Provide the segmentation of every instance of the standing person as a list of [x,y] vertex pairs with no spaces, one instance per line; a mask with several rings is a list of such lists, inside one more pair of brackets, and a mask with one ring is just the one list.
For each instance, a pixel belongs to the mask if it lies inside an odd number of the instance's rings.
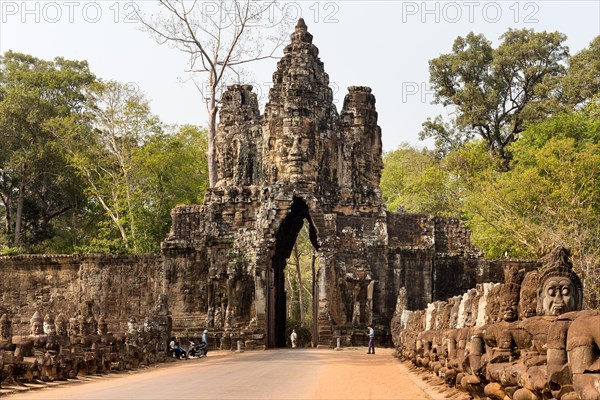
[[297,346],[297,334],[293,328],[291,335],[290,336],[292,347],[292,348],[296,348]]
[[169,345],[169,351],[174,359],[179,357],[177,347],[176,349],[175,337],[172,337],[170,342]]
[[374,343],[374,330],[372,326],[370,325],[366,328],[368,329],[369,342],[368,349],[368,353],[366,354],[375,354]]
[[208,350],[208,330],[205,329],[203,332],[202,339],[202,341],[204,344],[205,345],[204,356],[207,356]]

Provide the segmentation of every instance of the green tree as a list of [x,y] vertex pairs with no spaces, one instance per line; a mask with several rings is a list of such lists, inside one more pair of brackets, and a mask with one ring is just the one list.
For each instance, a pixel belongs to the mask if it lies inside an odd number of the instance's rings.
[[205,155],[207,148],[207,130],[191,125],[170,128],[171,132],[163,132],[149,137],[142,146],[134,151],[133,158],[133,169],[136,173],[135,208],[138,224],[138,252],[158,252],[160,248],[160,243],[166,236],[171,225],[170,211],[178,204],[202,204],[205,191],[208,186],[208,169]]
[[562,114],[530,127],[523,133],[523,137],[510,147],[515,154],[510,171],[499,174],[488,182],[482,181],[478,188],[470,192],[465,206],[468,211],[474,243],[484,250],[487,257],[499,257],[505,255],[524,258],[540,258],[558,245],[571,249],[577,268],[583,276],[587,291],[593,294],[593,289],[599,287],[600,279],[600,185],[600,121],[597,104],[593,104],[585,111]]
[[429,118],[422,124],[423,130],[419,133],[419,137],[422,141],[428,138],[434,138],[436,156],[441,159],[452,151],[459,149],[474,138],[473,132],[463,131],[457,128],[455,120],[449,123],[444,121],[442,117],[438,115],[433,119]]
[[306,329],[310,329],[313,321],[314,283],[318,259],[317,254],[309,238],[309,233],[308,224],[305,222],[303,227],[299,233],[290,258],[287,262],[287,267],[284,271],[287,285],[286,290],[286,302],[288,306],[288,325],[296,327],[300,326]]
[[569,65],[567,74],[561,83],[563,88],[564,102],[568,107],[579,106],[584,106],[590,103],[594,97],[600,93],[600,36],[598,36],[591,41],[589,46],[573,56],[569,59]]
[[[86,183],[86,191],[103,210],[112,224],[101,224],[100,236],[92,247],[99,246],[98,252],[104,249],[113,252],[138,252],[137,232],[139,224],[136,219],[135,202],[137,179],[133,161],[134,153],[149,136],[161,133],[162,126],[157,117],[151,114],[149,103],[139,89],[132,85],[125,85],[112,80],[97,87],[97,96],[93,105],[93,129],[71,131],[69,135],[63,136],[64,142],[69,152],[70,163]],[[115,229],[118,234],[118,242],[113,235]]]
[[430,151],[417,149],[406,144],[402,144],[399,149],[385,154],[383,158],[384,166],[381,181],[382,197],[389,211],[396,211],[400,209],[408,212],[449,216],[455,215],[458,208],[455,203],[456,199],[448,172],[443,163]]
[[64,149],[58,144],[53,127],[67,125],[67,121],[84,125],[86,120],[86,107],[90,89],[97,78],[89,71],[87,62],[68,60],[58,57],[53,61],[44,61],[28,55],[8,51],[0,59],[0,130],[4,144],[0,150],[0,208],[2,212],[4,242],[8,245],[21,246],[31,249],[54,234],[56,223],[59,219],[75,216],[84,205],[85,199],[73,171],[66,166]]
[[[559,81],[553,78],[563,76],[569,49],[562,44],[567,37],[557,32],[536,32],[527,29],[519,30],[510,29],[501,36],[502,42],[495,50],[484,36],[471,33],[464,37],[458,37],[453,44],[452,51],[430,61],[430,80],[436,96],[436,103],[451,107],[455,115],[454,123],[457,131],[453,131],[442,124],[439,118],[425,122],[422,137],[434,137],[443,144],[449,138],[455,142],[465,141],[471,136],[480,136],[485,140],[490,151],[503,159],[505,169],[511,156],[507,148],[530,123],[541,120],[549,111],[548,98],[559,85]],[[462,133],[462,139],[456,132]]]

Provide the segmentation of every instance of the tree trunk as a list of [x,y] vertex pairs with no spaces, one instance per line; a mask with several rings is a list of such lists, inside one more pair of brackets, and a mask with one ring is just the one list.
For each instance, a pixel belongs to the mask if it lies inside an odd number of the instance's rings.
[[11,201],[10,194],[6,192],[6,195],[2,194],[0,194],[0,198],[2,201],[4,205],[5,211],[5,235],[9,235],[11,231],[12,219],[10,207],[11,205]]
[[298,294],[300,313],[300,320],[303,327],[305,323],[305,312],[303,302],[303,297],[302,290],[303,292],[302,278],[300,262],[300,258],[299,256],[297,243],[295,243],[293,249],[297,275],[298,277]]
[[21,238],[20,240],[21,226],[22,214],[23,210],[25,185],[23,181],[19,184],[19,195],[17,201],[17,206],[15,218],[14,245],[16,247],[20,246]]
[[288,271],[286,274],[288,286],[289,286],[290,300],[287,305],[288,317],[293,320],[293,311],[294,297],[294,292],[292,283],[291,278],[291,273]]
[[208,143],[207,150],[208,175],[209,179],[209,187],[211,188],[215,186],[217,181],[217,173],[215,152],[216,130],[218,109],[216,96],[217,94],[217,83],[213,74],[213,70],[209,74],[209,96],[206,103],[207,104],[208,122],[208,135],[207,139]]
[[76,203],[74,208],[72,211],[70,221],[72,236],[72,244],[73,248],[77,247],[79,243],[79,237],[78,220],[77,216],[79,209],[78,204]]
[[131,244],[134,252],[137,253],[137,245],[135,224],[136,224],[132,203],[131,196],[131,187],[128,174],[125,166],[123,164],[121,167],[123,171],[125,179],[126,191],[126,199],[128,210],[128,216],[130,223],[130,230],[129,228],[130,234]]

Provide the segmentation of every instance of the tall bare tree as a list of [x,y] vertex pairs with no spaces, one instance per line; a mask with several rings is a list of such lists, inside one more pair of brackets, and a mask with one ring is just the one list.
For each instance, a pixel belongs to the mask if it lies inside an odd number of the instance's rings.
[[288,26],[290,22],[285,14],[279,9],[276,1],[264,2],[249,0],[218,0],[210,2],[183,0],[159,0],[161,9],[166,12],[150,17],[140,15],[140,20],[147,31],[149,31],[160,44],[169,44],[189,55],[189,72],[193,74],[204,74],[205,78],[201,84],[194,80],[204,99],[208,116],[208,148],[207,152],[209,179],[209,185],[213,187],[217,180],[215,153],[215,139],[220,92],[227,80],[227,75],[239,78],[241,65],[251,62],[274,57],[275,52],[284,42]]
[[305,323],[305,312],[303,298],[303,292],[302,273],[300,257],[298,249],[298,243],[296,242],[293,249],[293,254],[295,263],[298,282],[298,293],[300,309],[300,320],[303,327]]

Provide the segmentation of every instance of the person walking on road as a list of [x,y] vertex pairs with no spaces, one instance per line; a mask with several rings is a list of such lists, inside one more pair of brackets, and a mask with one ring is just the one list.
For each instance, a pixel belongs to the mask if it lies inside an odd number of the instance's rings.
[[202,341],[205,345],[206,346],[204,351],[204,355],[206,358],[208,351],[208,330],[205,329],[203,332],[202,339]]
[[368,327],[367,325],[368,335],[369,336],[368,353],[366,354],[375,354],[374,343],[374,330],[372,326],[370,324]]
[[297,334],[293,328],[291,335],[290,336],[290,337],[292,348],[296,348],[297,346]]

